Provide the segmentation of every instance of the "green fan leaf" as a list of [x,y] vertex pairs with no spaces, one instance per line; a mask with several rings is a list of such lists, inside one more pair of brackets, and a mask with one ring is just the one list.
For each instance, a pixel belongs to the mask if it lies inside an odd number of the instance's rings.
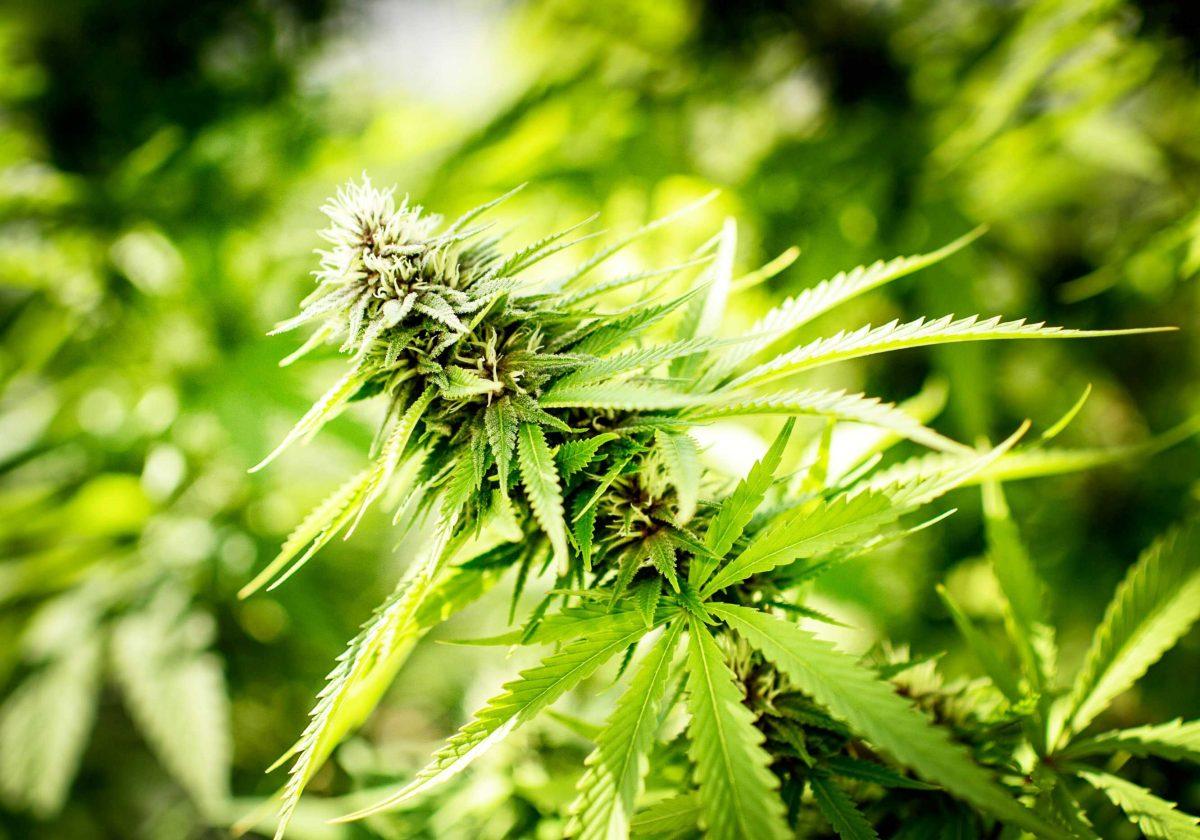
[[606,626],[566,644],[561,651],[548,657],[538,666],[521,672],[516,679],[504,685],[502,693],[490,700],[474,719],[460,729],[409,784],[376,804],[340,818],[339,822],[354,820],[391,809],[454,776],[516,728],[526,722],[592,674],[602,665],[640,639],[648,630],[637,612],[612,614]]
[[1175,804],[1156,796],[1146,789],[1113,775],[1101,772],[1081,769],[1076,774],[1100,791],[1124,812],[1149,840],[1197,840],[1200,836],[1200,820],[1177,809]]
[[787,675],[794,684],[876,746],[919,775],[1005,821],[1044,837],[1063,837],[1062,832],[1049,825],[1020,804],[981,767],[972,760],[966,749],[952,741],[946,731],[931,724],[927,717],[898,694],[895,689],[849,655],[795,625],[750,608],[710,602],[709,611],[724,620]]
[[446,382],[441,389],[442,397],[449,400],[465,399],[481,395],[494,394],[503,390],[503,384],[486,378],[471,370],[456,366],[445,368],[444,373]]
[[935,786],[905,777],[883,765],[842,755],[829,757],[822,765],[835,775],[878,785],[882,787],[921,790],[935,790]]
[[1200,617],[1200,574],[1198,534],[1200,527],[1192,523],[1169,532],[1145,551],[1120,584],[1094,637],[1071,693],[1068,718],[1070,732],[1080,732],[1118,696],[1135,683]]
[[710,202],[717,195],[715,191],[668,214],[643,225],[607,246],[581,264],[555,285],[559,288],[568,288],[595,268],[632,243],[677,220]]
[[829,337],[815,340],[764,363],[733,380],[733,387],[744,387],[761,384],[820,366],[870,355],[917,347],[972,341],[1021,339],[1091,338],[1146,333],[1155,329],[1115,330],[1078,330],[1059,327],[1047,327],[1042,323],[1028,323],[1023,319],[1004,322],[999,316],[983,319],[976,315],[956,320],[950,315],[933,320],[922,318],[906,323],[896,321],[874,328],[868,326],[852,331],[843,331]]
[[554,386],[542,396],[539,402],[545,408],[581,408],[638,411],[652,411],[674,409],[703,404],[715,400],[713,395],[692,395],[676,391],[661,385],[626,382],[600,382],[574,385],[567,384]]
[[564,238],[580,228],[589,224],[598,218],[598,213],[553,234],[548,235],[517,250],[504,260],[494,271],[496,277],[506,277],[515,275],[566,247],[570,247],[590,237],[561,242]]
[[706,596],[726,586],[799,559],[822,554],[860,539],[862,545],[870,545],[874,538],[866,539],[866,535],[892,522],[902,514],[928,502],[956,487],[994,462],[1015,445],[1029,427],[1027,422],[997,447],[954,462],[954,468],[942,473],[919,476],[906,485],[884,489],[853,488],[848,492],[826,500],[815,500],[779,514],[756,534],[744,551],[729,561],[702,590]]
[[633,595],[634,602],[648,627],[653,625],[657,612],[658,605],[661,598],[662,588],[661,578],[651,578],[639,584],[635,589]]
[[[794,420],[789,419],[762,459],[756,463],[721,506],[717,514],[710,522],[705,541],[714,556],[723,557],[739,539],[766,495],[773,482],[794,425]],[[707,575],[697,574],[691,582],[695,584],[703,583]],[[700,570],[702,564],[696,563],[692,568]]]
[[744,550],[718,569],[701,590],[702,597],[707,597],[726,587],[793,561],[823,554],[846,544],[864,539],[898,518],[906,509],[886,493],[868,491],[854,495],[841,495],[831,500],[798,507],[777,516],[754,536]]
[[562,493],[558,473],[542,428],[535,423],[521,423],[518,433],[518,456],[523,486],[532,511],[538,522],[549,538],[555,557],[561,568],[566,568],[568,552]]
[[518,422],[509,398],[505,397],[491,403],[487,408],[484,415],[485,431],[496,462],[502,492],[507,493],[508,477],[512,461],[513,450],[516,445]]
[[654,838],[654,840],[682,840],[696,837],[699,833],[699,824],[702,814],[702,807],[699,796],[695,793],[687,793],[668,798],[640,812],[631,824],[631,836],[639,838]]
[[569,349],[571,353],[602,356],[642,333],[696,296],[697,289],[662,303],[634,307],[632,312],[618,316],[602,315],[586,327],[579,336],[565,338],[551,346],[555,349]]
[[1154,756],[1172,761],[1188,761],[1200,764],[1200,720],[1184,722],[1180,718],[1166,723],[1105,732],[1090,738],[1075,741],[1058,753],[1067,759],[1121,752],[1140,757]]
[[778,795],[779,782],[768,768],[772,760],[762,747],[764,736],[754,725],[754,714],[742,703],[743,693],[714,639],[699,619],[689,617],[689,652],[688,705],[692,718],[689,728],[689,751],[699,788],[706,836],[712,840],[739,840],[743,838],[786,838],[792,836],[785,822],[783,804]]
[[593,383],[636,371],[650,369],[665,361],[693,357],[709,349],[734,343],[710,338],[690,338],[674,342],[635,349],[585,363],[556,382],[554,389]]
[[1060,783],[1055,785],[1050,795],[1051,801],[1050,806],[1054,815],[1062,825],[1066,827],[1080,840],[1100,840],[1085,810],[1068,789],[1065,784]]
[[449,536],[457,517],[450,517],[442,522],[422,555],[413,562],[395,591],[376,611],[339,657],[311,714],[309,723],[300,739],[276,764],[297,756],[282,794],[276,840],[282,840],[304,790],[336,746],[352,731],[362,724],[378,703],[423,631],[418,615],[442,568]]
[[1040,579],[1023,544],[1017,527],[1011,516],[1000,484],[989,481],[983,485],[983,504],[989,554],[994,572],[1005,601],[1005,627],[1019,654],[1031,683],[1039,690],[1053,679],[1057,655],[1054,646],[1054,633],[1048,622],[1047,597],[1044,583]]
[[971,449],[932,430],[898,407],[861,394],[849,394],[844,391],[811,389],[778,392],[760,396],[744,396],[730,395],[728,401],[710,407],[689,410],[686,414],[689,420],[696,422],[736,416],[783,414],[824,417],[845,422],[863,423],[885,429],[905,438],[937,450],[958,453],[971,453]]
[[41,818],[50,817],[62,808],[76,773],[94,721],[100,685],[101,646],[99,637],[84,640],[25,679],[0,708],[0,796],[17,807],[26,807]]
[[721,357],[715,365],[715,371],[727,373],[786,335],[835,307],[864,293],[938,262],[966,246],[982,235],[984,228],[979,228],[929,254],[895,258],[887,262],[879,261],[869,266],[860,266],[848,272],[842,272],[786,301],[768,313],[747,332],[761,338]]
[[295,442],[312,436],[327,422],[341,412],[350,399],[359,389],[364,381],[360,367],[356,365],[345,374],[321,397],[317,401],[289,432],[275,449],[249,471],[253,473],[261,470],[273,461],[285,450]]
[[845,840],[877,840],[878,835],[858,808],[842,788],[825,774],[817,772],[810,775],[809,782],[813,796],[819,808],[839,837]]
[[668,582],[674,592],[679,592],[679,582],[676,567],[675,543],[670,532],[660,531],[645,539],[644,549],[651,562]]
[[595,458],[600,447],[618,437],[615,433],[608,432],[586,438],[568,441],[560,445],[555,455],[560,473],[564,478],[568,478],[587,467]]
[[[714,335],[721,325],[732,288],[733,268],[737,247],[737,225],[734,219],[727,217],[716,240],[715,259],[697,281],[703,288],[703,293],[692,300],[677,326],[677,335],[681,340]],[[704,387],[697,376],[706,357],[702,353],[682,357],[673,362],[670,372],[672,377],[693,383],[693,387]]]
[[670,626],[646,656],[604,726],[595,738],[596,748],[587,761],[587,769],[577,785],[578,795],[570,809],[572,819],[567,829],[567,835],[587,840],[605,840],[628,837],[630,822],[648,770],[647,754],[653,742],[661,705],[683,622],[678,621]]
[[973,624],[944,586],[938,585],[937,591],[957,628],[971,652],[979,661],[987,675],[998,690],[1012,703],[1017,703],[1024,699],[1018,676],[1010,665],[1002,658],[992,642],[979,630]]
[[287,537],[275,558],[257,575],[238,592],[239,598],[247,598],[275,579],[287,567],[296,571],[353,520],[356,510],[368,492],[375,468],[368,467],[348,480],[323,502],[306,516]]
[[699,488],[702,471],[700,460],[700,449],[693,437],[685,432],[678,433],[656,430],[655,435],[655,444],[666,466],[672,483],[676,490],[678,519],[681,524],[690,521],[696,510],[699,499]]
[[126,699],[130,713],[163,765],[190,795],[202,813],[212,820],[218,820],[228,796],[228,780],[232,750],[228,702],[219,659],[202,648],[209,640],[211,618],[198,612],[187,613],[185,595],[169,590],[159,595],[146,609],[125,616],[116,624],[112,641],[112,658],[115,675]]
[[[988,481],[1005,482],[1033,478],[1067,474],[1103,467],[1118,465],[1134,459],[1148,457],[1182,442],[1200,432],[1200,414],[1169,430],[1144,442],[1124,446],[1071,448],[1040,447],[1010,452],[965,483],[970,484]],[[869,486],[880,486],[911,481],[917,476],[947,470],[961,457],[949,454],[931,454],[910,459],[877,473],[870,479]]]
[[356,521],[392,478],[399,466],[413,432],[435,395],[431,387],[409,406],[396,422],[386,438],[379,457],[373,465],[354,476],[305,517],[286,539],[277,556],[253,579],[240,590],[239,597],[247,598],[266,585],[268,592],[280,586],[300,569],[341,531]]
[[597,282],[577,292],[560,296],[558,303],[560,308],[569,309],[581,302],[605,295],[615,290],[658,277],[668,277],[686,269],[710,262],[714,257],[710,254],[660,268],[629,273]]

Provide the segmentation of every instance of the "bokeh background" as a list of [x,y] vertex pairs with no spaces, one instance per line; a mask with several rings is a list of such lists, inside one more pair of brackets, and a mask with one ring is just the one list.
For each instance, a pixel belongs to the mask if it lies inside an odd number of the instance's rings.
[[[630,257],[650,265],[677,259],[733,214],[742,226],[739,264],[747,270],[797,245],[802,253],[790,270],[737,298],[731,319],[746,323],[783,297],[856,264],[936,247],[983,223],[991,230],[964,254],[824,319],[816,329],[923,314],[1005,314],[1088,328],[1178,324],[1180,333],[1093,342],[967,345],[832,368],[829,383],[944,406],[932,425],[965,441],[1007,434],[1024,417],[1048,427],[1092,384],[1091,399],[1059,440],[1068,445],[1133,445],[1200,412],[1200,6],[1168,0],[758,0],[711,2],[226,0],[8,0],[0,11],[0,838],[179,838],[228,836],[228,825],[264,803],[283,778],[262,772],[295,739],[335,654],[392,586],[406,557],[381,513],[275,592],[240,603],[235,594],[298,519],[364,460],[375,413],[366,405],[261,475],[245,474],[341,368],[334,353],[279,370],[293,339],[263,335],[307,291],[323,197],[361,171],[451,215],[527,180],[501,217],[524,239],[600,210],[606,227],[621,232],[715,187],[720,199]],[[554,837],[587,744],[559,721],[530,726],[437,800],[354,827],[326,825],[344,795],[402,777],[515,667],[501,652],[439,645],[424,643],[371,723],[316,778],[294,824],[295,837]],[[1040,570],[1052,584],[1065,659],[1074,663],[1115,584],[1145,543],[1200,502],[1200,445],[1191,439],[1160,455],[1085,474],[1011,485],[1009,499]],[[960,511],[936,529],[828,577],[817,595],[865,639],[889,638],[942,659],[951,676],[971,671],[933,587],[942,580],[983,621],[997,612],[983,563],[977,495],[963,491],[949,501]],[[1200,641],[1194,632],[1113,713],[1119,724],[1198,716]],[[504,595],[465,614],[437,635],[478,635],[503,623]],[[1156,786],[1191,811],[1200,808],[1198,778],[1162,767]],[[748,425],[745,445],[721,456],[748,461],[767,426]],[[607,699],[575,700],[573,710],[598,720]]]

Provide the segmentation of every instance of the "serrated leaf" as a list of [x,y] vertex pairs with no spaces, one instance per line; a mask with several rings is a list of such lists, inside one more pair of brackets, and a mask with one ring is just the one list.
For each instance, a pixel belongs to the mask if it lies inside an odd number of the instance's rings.
[[595,524],[597,513],[597,506],[589,505],[579,514],[575,516],[572,525],[572,532],[585,569],[590,571],[592,564],[593,545]]
[[692,395],[673,390],[662,385],[627,382],[600,382],[571,385],[553,385],[540,399],[540,404],[545,408],[581,408],[638,411],[652,411],[672,409],[698,405],[713,401],[716,397],[712,395]]
[[314,319],[338,309],[352,305],[359,294],[358,289],[345,287],[325,294],[321,288],[302,301],[301,310],[296,316],[276,324],[267,334],[274,335],[289,331]]
[[668,581],[675,592],[679,592],[679,582],[676,569],[676,558],[674,544],[669,532],[659,531],[645,540],[644,547],[646,554],[663,577]]
[[897,406],[860,394],[849,394],[843,390],[806,389],[777,392],[771,394],[750,396],[730,394],[727,400],[709,407],[687,410],[686,417],[695,422],[738,416],[772,415],[776,414],[826,417],[840,421],[866,424],[885,429],[905,438],[937,450],[958,453],[971,452],[970,448],[937,433]]
[[[1124,446],[1072,448],[1039,447],[1010,452],[965,483],[974,484],[986,481],[1005,482],[1032,478],[1066,474],[1120,464],[1133,459],[1148,457],[1177,444],[1200,432],[1200,415],[1196,415],[1183,423],[1144,442]],[[959,460],[959,456],[947,454],[931,454],[913,458],[878,472],[867,482],[867,486],[879,486],[910,481],[917,476],[946,470]]]
[[778,794],[779,782],[769,769],[771,759],[762,746],[765,737],[754,725],[754,714],[742,703],[743,693],[714,639],[700,619],[689,617],[688,706],[692,719],[689,728],[689,752],[699,790],[706,837],[715,840],[786,838],[792,836],[784,818],[784,808]]
[[431,763],[403,788],[375,804],[340,818],[338,822],[354,820],[391,809],[456,775],[492,746],[585,679],[611,658],[639,640],[648,630],[635,612],[613,614],[606,626],[585,637],[576,638],[539,665],[521,672],[517,678],[504,685],[502,693],[496,696],[435,755]]
[[448,327],[458,333],[465,333],[468,329],[461,321],[454,309],[444,298],[437,294],[425,292],[414,305],[413,309]]
[[698,795],[694,793],[687,793],[668,798],[638,813],[631,825],[631,836],[639,838],[655,838],[655,840],[680,840],[697,836],[699,832],[698,824],[702,814],[702,808]]
[[983,228],[978,228],[942,248],[927,254],[899,257],[887,262],[879,261],[868,266],[860,266],[848,272],[842,272],[787,300],[771,311],[750,328],[749,333],[761,337],[756,341],[725,355],[715,364],[715,373],[722,374],[731,371],[784,336],[844,302],[942,260],[964,247],[982,234]]
[[1065,835],[1021,805],[980,766],[974,762],[965,748],[953,742],[946,731],[931,724],[925,715],[894,691],[893,687],[849,656],[795,625],[749,608],[720,603],[709,603],[710,612],[724,620],[790,678],[793,684],[892,758],[915,771],[920,776],[1009,823],[1045,837],[1061,838]]
[[1057,783],[1051,793],[1051,805],[1054,814],[1060,823],[1066,827],[1080,840],[1101,840],[1096,832],[1084,809],[1067,788],[1065,784]]
[[294,351],[283,358],[278,363],[279,367],[288,367],[331,338],[335,332],[330,325],[324,323]]
[[540,426],[547,426],[555,430],[565,433],[572,433],[573,431],[567,424],[557,417],[545,411],[540,402],[525,394],[514,394],[509,397],[515,416],[522,422],[534,423]]
[[648,627],[654,623],[658,605],[661,597],[662,582],[660,578],[655,577],[641,583],[635,588],[633,596],[634,604]]
[[[560,612],[546,615],[523,630],[516,630],[492,636],[472,639],[455,639],[439,640],[447,644],[478,646],[507,646],[515,644],[529,645],[556,644],[590,634],[607,626],[615,614],[621,613],[634,614],[632,610],[627,609],[615,611],[609,610],[606,605],[595,603],[585,603],[578,606],[564,608]],[[647,626],[653,626],[653,619]]]
[[976,628],[943,585],[938,585],[937,592],[969,649],[983,667],[985,672],[998,690],[1012,703],[1019,703],[1024,696],[1021,690],[1018,677],[1009,664],[1002,659],[991,641],[980,631]]
[[857,488],[831,499],[815,501],[781,512],[757,533],[743,552],[729,561],[701,591],[705,597],[723,587],[803,557],[830,551],[896,519],[899,515],[926,503],[956,487],[992,464],[1019,441],[1030,425],[1026,421],[1013,435],[991,450],[978,452],[974,457],[955,461],[953,469],[944,473],[925,476],[908,484],[890,488],[886,491]]
[[440,523],[422,556],[415,559],[394,592],[375,612],[339,657],[310,715],[310,721],[300,739],[277,764],[295,754],[296,758],[282,794],[275,840],[282,840],[304,789],[334,749],[348,733],[360,726],[377,704],[424,629],[417,617],[437,579],[445,559],[445,553],[457,516],[452,516]]
[[878,840],[878,835],[848,795],[830,777],[818,772],[809,776],[809,785],[818,807],[838,836],[844,840]]
[[[794,420],[789,419],[761,460],[757,462],[721,506],[716,516],[710,521],[705,540],[709,548],[716,557],[724,557],[740,537],[764,498],[773,481],[794,425]],[[690,581],[698,585],[704,582],[707,575],[700,572],[701,563],[692,566],[699,571]]]
[[646,556],[641,548],[628,548],[619,558],[617,565],[617,573],[613,583],[609,601],[610,605],[615,605],[624,593]]
[[1122,330],[1079,330],[1060,327],[1045,327],[1043,322],[1028,323],[1022,318],[1005,322],[999,316],[983,319],[975,315],[956,320],[950,315],[933,320],[919,319],[905,323],[894,321],[879,327],[865,326],[853,331],[842,331],[794,349],[758,366],[733,380],[731,387],[755,386],[820,366],[870,355],[917,347],[972,341],[1022,339],[1091,338],[1137,334],[1156,331],[1152,329]]
[[507,493],[509,471],[512,460],[512,454],[516,443],[518,423],[509,399],[505,397],[490,404],[485,411],[484,417],[485,429],[496,463],[502,493]]
[[352,477],[306,516],[286,538],[275,558],[237,593],[240,598],[247,598],[270,582],[300,554],[300,559],[291,567],[297,569],[341,531],[353,518],[357,506],[366,495],[375,467],[368,467]]
[[568,478],[587,467],[594,459],[600,447],[609,442],[619,437],[610,431],[590,437],[568,441],[560,445],[555,455],[560,473],[564,478]]
[[663,636],[646,655],[632,680],[595,740],[596,748],[586,761],[586,769],[577,786],[578,794],[570,809],[571,818],[566,834],[584,840],[617,840],[628,836],[630,822],[648,770],[647,756],[658,725],[658,715],[682,625],[678,620],[667,629]]
[[[408,405],[388,433],[371,473],[364,497],[358,504],[358,512],[349,533],[353,531],[368,507],[388,485],[408,451],[408,445],[426,411],[437,395],[436,389],[430,385]],[[296,564],[273,583],[271,588],[276,587],[300,566]]]
[[0,795],[16,808],[28,808],[37,816],[47,818],[58,812],[66,801],[71,784],[75,776],[94,721],[99,689],[101,651],[99,637],[83,639],[63,655],[46,664],[23,681],[0,708]]
[[691,436],[685,432],[678,433],[656,430],[654,434],[656,447],[663,459],[672,483],[676,490],[678,519],[680,523],[687,523],[695,513],[699,499],[699,488],[702,472],[699,447]]
[[983,485],[984,510],[989,552],[999,584],[1021,625],[1027,627],[1047,622],[1045,584],[1039,579],[1011,516],[1000,483],[988,482]]
[[1197,538],[1200,527],[1191,522],[1166,534],[1145,551],[1120,584],[1094,637],[1071,693],[1069,727],[1072,732],[1080,732],[1119,695],[1133,685],[1200,617],[1200,548]]
[[1188,761],[1200,764],[1200,720],[1184,721],[1177,719],[1166,723],[1111,731],[1073,742],[1057,754],[1063,757],[1073,758],[1122,752],[1139,757],[1153,756],[1173,761]]
[[555,288],[568,288],[605,261],[637,240],[671,223],[711,201],[716,195],[715,191],[668,214],[639,227],[602,249],[577,267],[570,273],[555,284]]
[[852,496],[842,495],[828,501],[819,501],[814,505],[804,505],[779,515],[753,537],[745,549],[719,568],[701,589],[701,596],[706,598],[725,587],[799,559],[810,558],[865,538],[898,518],[906,509],[886,493],[869,491]]
[[532,371],[551,373],[560,373],[565,370],[572,370],[592,361],[592,357],[575,354],[544,353],[518,350],[505,354],[506,366],[511,370]]
[[843,755],[836,755],[826,759],[823,766],[835,775],[879,785],[886,788],[896,788],[920,790],[935,790],[935,786],[902,776],[884,765]]
[[550,541],[555,559],[561,569],[565,569],[568,560],[566,531],[561,486],[553,458],[541,427],[533,423],[521,423],[518,432],[518,453],[522,482],[529,503],[535,517]]
[[652,368],[663,362],[696,356],[706,350],[735,343],[729,340],[724,341],[711,338],[692,338],[668,343],[639,348],[587,362],[558,380],[553,387],[557,389],[608,380],[621,375]]
[[[683,340],[715,335],[721,325],[732,286],[733,266],[737,248],[737,223],[733,218],[726,218],[716,241],[716,250],[714,260],[698,282],[703,286],[703,294],[693,299],[681,318],[677,331],[678,337]],[[701,386],[698,375],[705,360],[705,354],[690,354],[673,362],[670,373],[672,377],[691,381],[694,387]]]
[[519,249],[504,259],[493,272],[498,277],[505,277],[514,275],[531,267],[554,253],[599,234],[594,234],[564,243],[560,241],[576,230],[598,219],[598,213],[587,218],[555,233],[543,237]]
[[698,292],[693,290],[660,304],[652,304],[635,307],[632,312],[617,317],[601,316],[586,328],[578,339],[562,347],[551,345],[553,349],[568,349],[574,353],[603,356],[625,342],[640,334],[692,299]]
[[1118,777],[1102,772],[1080,769],[1076,774],[1099,790],[1124,812],[1149,840],[1195,840],[1200,837],[1200,829],[1197,818],[1178,810],[1174,803],[1156,796],[1148,790]]
[[894,471],[884,470],[853,486],[851,492],[860,492],[873,490],[889,492],[898,501],[914,507],[928,502],[952,489],[968,485],[987,474],[992,467],[1006,457],[1029,429],[1030,421],[1025,421],[1014,433],[991,450],[982,450],[971,456],[960,457],[944,456],[931,456],[919,460],[919,468]]
[[596,482],[591,496],[574,513],[575,521],[595,510],[597,504],[612,484],[626,469],[633,459],[633,453],[617,456],[612,462],[605,474]]
[[1053,629],[1049,626],[1046,591],[1021,540],[1020,534],[1011,516],[1000,484],[988,481],[983,486],[983,505],[989,555],[995,575],[1005,601],[1005,625],[1009,636],[1017,650],[1032,685],[1039,691],[1052,680],[1056,666],[1057,654],[1054,645]]
[[221,663],[213,654],[198,647],[192,633],[196,623],[211,620],[200,613],[186,613],[183,596],[164,592],[144,610],[123,616],[114,629],[111,652],[114,672],[133,718],[161,763],[184,788],[206,818],[217,821],[227,800],[231,756],[230,715]]
[[615,290],[640,282],[658,277],[667,277],[691,267],[704,264],[712,260],[712,255],[707,255],[661,268],[629,273],[598,282],[578,292],[560,296],[557,301],[559,309],[569,309],[584,301],[601,296]]
[[473,371],[456,366],[450,366],[443,370],[447,382],[441,389],[441,395],[448,400],[466,399],[475,396],[498,393],[503,389],[503,384],[486,378]]
[[252,473],[259,471],[276,459],[281,453],[296,441],[310,437],[326,423],[340,412],[362,385],[364,380],[360,366],[355,365],[329,388],[310,408],[287,434],[272,452],[248,471]]

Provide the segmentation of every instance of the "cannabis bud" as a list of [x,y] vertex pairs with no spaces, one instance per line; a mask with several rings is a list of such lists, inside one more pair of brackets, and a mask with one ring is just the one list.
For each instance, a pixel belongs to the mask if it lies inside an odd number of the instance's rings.
[[347,183],[322,209],[331,224],[320,234],[332,247],[320,251],[320,268],[314,272],[319,287],[302,303],[300,314],[279,324],[272,333],[287,331],[315,319],[325,318],[322,340],[343,337],[341,351],[354,351],[361,356],[387,348],[379,341],[386,331],[398,327],[412,329],[412,335],[436,357],[468,330],[462,319],[481,308],[485,299],[469,292],[482,275],[489,247],[464,247],[464,243],[482,229],[463,230],[461,222],[437,234],[443,220],[437,215],[424,213],[420,205],[410,205],[407,196],[396,205],[393,189],[379,190],[364,176],[361,184]]

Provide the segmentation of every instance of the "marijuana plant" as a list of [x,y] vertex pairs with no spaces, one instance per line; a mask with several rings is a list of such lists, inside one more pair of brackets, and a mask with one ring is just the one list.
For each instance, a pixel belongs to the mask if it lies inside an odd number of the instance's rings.
[[1200,762],[1200,721],[1182,721],[1088,734],[1098,715],[1131,686],[1200,619],[1200,531],[1193,522],[1177,527],[1152,544],[1129,570],[1109,606],[1069,690],[1058,687],[1057,648],[1049,622],[1047,589],[1040,579],[1012,521],[999,483],[984,485],[984,502],[991,562],[1003,599],[1003,625],[1012,650],[1005,652],[994,649],[944,588],[939,591],[968,645],[986,671],[990,710],[978,709],[981,725],[1001,734],[997,741],[1008,748],[1000,764],[1023,776],[1038,811],[1080,837],[1099,837],[1079,800],[1088,785],[1112,801],[1148,838],[1200,838],[1199,820],[1177,810],[1174,804],[1115,774],[1112,767],[1096,767],[1087,760],[1109,756]]
[[[259,468],[291,444],[309,437],[355,400],[380,396],[388,405],[369,464],[302,521],[243,594],[282,583],[377,500],[397,501],[396,518],[433,520],[431,535],[396,589],[352,640],[328,678],[305,732],[284,759],[294,761],[283,793],[278,835],[282,836],[304,788],[335,746],[369,714],[422,634],[514,571],[514,600],[535,577],[552,576],[551,590],[512,632],[490,642],[556,648],[510,682],[402,789],[347,819],[387,810],[445,781],[612,660],[624,671],[644,646],[629,687],[600,731],[572,808],[570,833],[586,838],[702,831],[713,838],[790,836],[812,816],[806,792],[844,837],[872,836],[869,823],[833,776],[919,792],[936,807],[963,800],[983,817],[1052,838],[1068,831],[1021,801],[1022,785],[991,769],[979,743],[960,743],[894,687],[909,662],[871,667],[796,625],[794,616],[822,617],[800,598],[797,588],[832,566],[921,527],[906,518],[922,506],[963,483],[1080,469],[1112,454],[1018,447],[1028,424],[994,448],[970,448],[936,433],[900,408],[860,394],[794,386],[795,375],[844,360],[906,348],[955,342],[1116,335],[974,316],[868,326],[788,347],[789,335],[839,304],[931,264],[967,245],[978,231],[930,254],[896,259],[843,273],[781,303],[740,336],[720,335],[726,302],[734,290],[783,268],[784,260],[735,281],[736,227],[732,221],[687,260],[667,268],[593,279],[612,255],[688,211],[689,207],[609,243],[559,277],[532,271],[543,261],[596,235],[577,233],[590,219],[509,252],[479,219],[506,195],[447,224],[365,181],[347,186],[324,209],[330,220],[315,291],[279,331],[317,322],[316,331],[285,364],[322,343],[335,342],[350,359],[347,372],[314,405]],[[811,456],[791,477],[779,474],[795,422],[790,419],[765,456],[732,488],[704,466],[690,429],[716,419],[748,415],[813,416],[829,421]],[[849,472],[829,470],[829,428],[840,421],[867,424],[936,452],[881,472],[868,451]],[[636,815],[648,772],[672,765],[683,768],[680,794]],[[685,735],[660,743],[662,719],[682,702],[690,719]],[[636,304],[604,306],[631,286],[641,291]]]

